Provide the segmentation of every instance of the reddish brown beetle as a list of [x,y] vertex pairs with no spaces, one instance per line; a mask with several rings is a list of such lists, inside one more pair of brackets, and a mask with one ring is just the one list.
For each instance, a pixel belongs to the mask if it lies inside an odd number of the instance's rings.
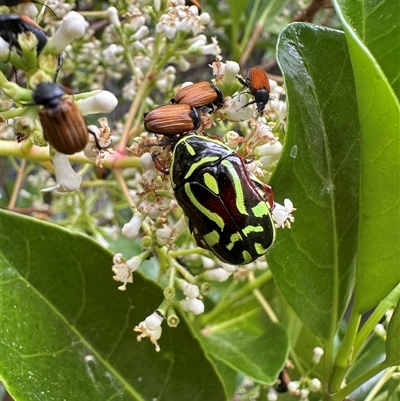
[[88,129],[85,121],[74,102],[69,98],[62,98],[66,93],[64,89],[58,84],[50,82],[42,82],[37,87],[33,94],[33,99],[36,104],[44,106],[39,112],[39,118],[43,129],[44,137],[58,152],[69,155],[83,150],[88,142]]
[[206,106],[213,110],[216,108],[222,107],[224,103],[222,94],[220,90],[217,86],[213,85],[206,81],[202,81],[197,83],[188,85],[182,88],[178,91],[173,99],[171,99],[171,103],[186,104],[196,108]]
[[187,104],[172,104],[168,105],[163,105],[155,108],[149,112],[144,114],[144,127],[146,131],[157,134],[170,135],[174,135],[183,134],[183,133],[197,130],[201,124],[201,118],[199,112],[194,108]]
[[250,102],[245,105],[246,106],[256,103],[257,111],[262,114],[266,105],[269,100],[270,86],[269,82],[268,77],[265,71],[260,68],[254,67],[247,71],[245,82],[242,78],[238,77],[239,81],[245,86],[249,88],[249,92],[254,95],[254,100]]
[[37,40],[37,52],[38,54],[42,51],[48,40],[48,36],[44,30],[38,25],[32,19],[25,15],[13,14],[0,14],[0,35],[10,46],[10,48],[14,47],[19,50],[21,50],[20,46],[18,42],[18,35],[23,32],[27,33],[31,33],[36,36]]

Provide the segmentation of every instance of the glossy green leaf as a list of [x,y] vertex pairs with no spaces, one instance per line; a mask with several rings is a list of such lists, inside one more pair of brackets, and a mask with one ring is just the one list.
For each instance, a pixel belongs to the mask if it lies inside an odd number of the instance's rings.
[[[335,6],[344,26],[354,72],[361,129],[360,141],[361,155],[359,242],[358,247],[355,310],[362,313],[378,303],[383,298],[396,286],[400,279],[399,273],[400,259],[400,208],[399,204],[400,184],[400,107],[397,97],[389,84],[395,78],[386,76],[384,72],[390,73],[392,63],[396,65],[395,81],[399,79],[399,38],[388,41],[388,34],[393,35],[399,30],[400,22],[398,10],[400,5],[397,0],[385,0],[378,3],[365,0],[358,3],[359,7],[354,5],[352,0],[339,0]],[[391,23],[377,35],[383,20],[387,20]],[[373,55],[368,48],[369,43],[375,51]],[[364,27],[360,31],[360,23]],[[398,6],[392,6],[395,1]],[[353,21],[357,22],[353,28]]]
[[226,399],[225,391],[214,368],[183,319],[177,329],[171,329],[164,325],[160,341],[161,350],[158,354],[149,340],[138,342],[132,329],[158,306],[163,297],[161,289],[136,271],[133,284],[128,285],[126,292],[117,290],[118,283],[112,280],[112,254],[84,235],[73,233],[50,224],[0,210],[1,234],[1,263],[2,323],[0,353],[0,379],[16,401],[25,400],[61,400],[66,398],[79,401],[124,400],[184,400],[203,399],[219,401]]
[[266,384],[272,384],[274,383],[288,356],[288,339],[285,329],[280,325],[269,322],[259,308],[255,308],[246,313],[235,311],[229,320],[207,326],[203,331],[202,340],[210,353],[217,359],[226,364],[233,369],[243,373],[258,382]]
[[[357,35],[368,48],[375,60],[382,70],[396,94],[400,99],[400,75],[399,71],[400,49],[400,2],[396,0],[365,0],[361,1],[345,0],[346,1],[339,0],[337,3],[349,24]],[[370,84],[370,91],[374,87]]]
[[386,362],[391,366],[400,365],[400,336],[399,338],[400,332],[400,301],[396,307],[389,323],[388,327],[386,343]]
[[290,24],[282,33],[278,43],[278,61],[284,75],[288,106],[288,126],[283,154],[271,181],[277,203],[283,203],[284,198],[290,198],[297,209],[294,213],[296,220],[290,229],[278,229],[276,243],[267,258],[279,289],[305,325],[314,333],[325,339],[332,338],[347,305],[354,278],[354,260],[356,253],[357,233],[359,165],[359,153],[358,142],[359,128],[353,76],[345,38],[342,32],[301,23]]
[[[352,366],[346,379],[348,383],[380,363],[385,359],[385,343],[383,339],[376,336],[374,336],[368,340],[364,349]],[[348,396],[355,401],[364,401],[383,374],[382,371],[364,383]]]

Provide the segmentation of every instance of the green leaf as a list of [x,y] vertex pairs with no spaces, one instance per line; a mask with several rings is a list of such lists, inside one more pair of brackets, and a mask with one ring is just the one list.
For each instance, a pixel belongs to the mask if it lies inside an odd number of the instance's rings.
[[[366,342],[365,347],[352,366],[346,379],[347,382],[350,382],[380,363],[385,359],[385,343],[383,339],[376,336],[373,336]],[[379,374],[374,376],[369,380],[357,388],[348,398],[353,399],[356,401],[361,401],[365,400],[382,375],[382,371]]]
[[63,400],[68,394],[68,399],[84,401],[119,400],[183,400],[204,399],[217,401],[226,399],[225,391],[211,361],[206,356],[198,341],[182,318],[178,329],[171,329],[164,325],[158,354],[148,339],[138,342],[132,328],[156,309],[163,298],[161,289],[138,273],[134,273],[134,283],[129,285],[126,292],[117,291],[117,282],[112,280],[112,254],[87,237],[40,221],[0,210],[1,234],[1,263],[2,323],[0,353],[0,378],[15,400]]
[[[354,276],[354,260],[356,253],[358,205],[359,159],[358,137],[359,129],[353,75],[344,33],[301,23],[295,23],[288,26],[281,34],[278,44],[278,61],[284,75],[288,106],[288,126],[283,154],[271,181],[277,203],[282,203],[285,197],[292,200],[296,209],[294,222],[291,229],[278,229],[276,243],[267,258],[279,289],[305,325],[314,333],[325,339],[332,338],[349,300]],[[291,152],[295,146],[298,152]]]
[[288,355],[288,337],[285,330],[281,325],[268,322],[260,308],[256,308],[246,312],[231,311],[232,315],[231,318],[223,322],[213,324],[206,327],[203,331],[202,340],[210,354],[233,369],[243,373],[258,382],[270,385],[275,382],[279,373],[283,367]]
[[[400,99],[400,76],[399,71],[400,49],[400,2],[396,0],[381,0],[378,2],[374,0],[355,1],[349,0],[338,0],[337,5],[341,8],[343,15],[358,37],[368,48],[375,60],[382,70],[396,94]],[[370,90],[373,86],[369,86]]]
[[[385,72],[389,74],[392,69],[391,64],[396,63],[396,83],[399,78],[399,36],[387,43],[388,32],[392,35],[399,30],[399,13],[391,14],[400,7],[397,0],[384,0],[378,3],[369,1],[357,2],[361,8],[356,7],[351,0],[336,1],[336,9],[345,29],[355,78],[361,129],[360,141],[361,153],[359,243],[358,247],[355,310],[362,313],[374,306],[390,292],[399,282],[400,251],[400,209],[399,204],[400,182],[400,104],[388,82],[394,78],[385,76]],[[388,20],[393,23],[380,32],[381,20]],[[373,48],[377,59],[366,46],[369,42]],[[380,12],[385,12],[379,20]],[[395,1],[398,6],[392,6]],[[381,67],[378,62],[384,63]]]
[[391,366],[400,365],[400,343],[399,339],[400,327],[400,301],[396,307],[389,323],[388,327],[386,343],[386,362]]

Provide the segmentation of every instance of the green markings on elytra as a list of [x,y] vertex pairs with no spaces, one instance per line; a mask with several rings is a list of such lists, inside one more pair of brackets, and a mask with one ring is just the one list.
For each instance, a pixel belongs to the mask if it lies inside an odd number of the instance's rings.
[[258,204],[251,209],[255,217],[261,217],[267,215],[267,216],[270,215],[269,207],[265,201],[260,201]]
[[195,156],[196,152],[194,148],[189,144],[187,143],[189,142],[185,141],[186,149],[191,156]]
[[241,181],[237,172],[232,164],[232,163],[227,160],[222,160],[221,164],[226,167],[229,173],[232,177],[235,190],[236,200],[236,206],[238,210],[241,214],[248,215],[244,202],[243,187],[242,189]]
[[248,251],[244,250],[242,253],[244,264],[250,263],[253,259],[251,255]]
[[257,243],[254,243],[254,248],[256,251],[258,255],[262,255],[266,253],[268,248],[264,248],[261,244]]
[[214,230],[204,235],[203,236],[204,241],[211,247],[212,247],[218,244],[220,240],[220,236],[217,231]]
[[238,232],[231,235],[230,240],[231,242],[226,246],[228,250],[232,250],[234,247],[235,243],[243,240],[243,239],[240,233]]
[[207,165],[207,163],[211,163],[216,161],[220,158],[217,156],[213,156],[215,157],[206,157],[199,161],[191,164],[184,178],[187,180],[188,179],[189,179],[194,172],[198,167],[204,165],[202,164]]
[[195,207],[202,213],[211,221],[215,222],[220,229],[223,230],[225,225],[225,224],[222,218],[216,213],[212,212],[201,204],[194,195],[191,189],[191,187],[190,183],[185,183],[184,186],[185,192],[188,197]]
[[204,182],[208,189],[214,193],[214,194],[219,195],[219,187],[217,182],[214,176],[208,172],[203,175]]
[[252,233],[255,232],[263,232],[264,230],[262,226],[253,226],[249,225],[243,228],[243,233],[247,236]]

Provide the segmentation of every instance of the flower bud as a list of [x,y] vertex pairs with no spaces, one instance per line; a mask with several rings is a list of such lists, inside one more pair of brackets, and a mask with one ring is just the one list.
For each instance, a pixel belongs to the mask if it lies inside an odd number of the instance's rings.
[[100,90],[92,96],[84,99],[78,100],[76,104],[80,111],[84,116],[91,114],[104,113],[108,113],[114,110],[118,103],[118,101],[114,94],[108,91]]
[[181,301],[181,306],[183,310],[194,313],[196,315],[200,314],[204,312],[204,305],[202,301],[198,299],[186,299]]
[[204,274],[205,279],[210,280],[221,282],[223,282],[227,280],[231,274],[231,273],[220,267],[221,268],[218,268],[206,271]]
[[70,11],[64,16],[61,24],[59,28],[54,35],[50,38],[48,43],[46,47],[50,53],[57,55],[63,52],[66,47],[75,39],[82,37],[85,33],[86,29],[89,25],[85,20],[78,12]]
[[158,313],[155,312],[153,313],[145,319],[145,323],[148,329],[153,331],[159,328],[161,325],[163,321],[163,317],[158,314]]
[[51,156],[55,171],[56,179],[57,183],[53,186],[42,190],[42,192],[47,192],[51,191],[55,189],[59,192],[72,192],[78,190],[82,181],[82,177],[74,171],[68,159],[67,155],[65,155],[55,151],[53,151]]

